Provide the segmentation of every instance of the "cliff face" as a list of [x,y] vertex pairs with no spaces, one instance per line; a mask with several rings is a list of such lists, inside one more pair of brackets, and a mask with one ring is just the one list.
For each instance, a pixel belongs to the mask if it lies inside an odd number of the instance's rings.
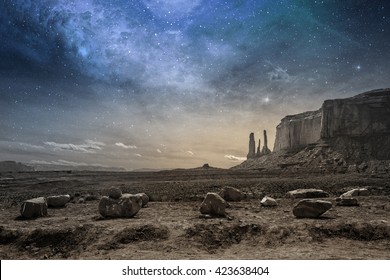
[[378,134],[390,134],[390,90],[378,90],[375,91],[364,93],[351,98],[343,99],[329,100],[325,101],[321,109],[322,111],[321,138],[326,139],[343,136],[356,137]]
[[321,128],[321,124],[322,114],[321,110],[317,110],[303,113],[296,115],[287,116],[281,120],[281,123],[277,126],[276,130],[276,134],[274,147],[273,151],[289,150],[295,149],[303,147],[320,140]]
[[331,145],[335,150],[339,151],[347,157],[356,161],[360,161],[372,158],[377,159],[390,159],[390,89],[384,89],[364,93],[350,98],[325,101],[319,110],[285,117],[277,127],[274,151],[291,150],[295,150],[306,147],[310,144],[325,142]]

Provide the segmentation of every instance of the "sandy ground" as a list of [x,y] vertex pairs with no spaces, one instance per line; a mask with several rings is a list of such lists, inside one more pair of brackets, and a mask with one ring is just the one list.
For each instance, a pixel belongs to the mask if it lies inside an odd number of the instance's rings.
[[[342,175],[310,178],[302,176],[283,177],[265,176],[257,173],[243,174],[220,171],[217,175],[190,173],[183,174],[184,170],[167,173],[128,174],[54,173],[2,174],[0,185],[1,208],[0,227],[0,259],[390,259],[390,188],[388,179],[357,177]],[[126,192],[145,192],[153,199],[146,208],[142,208],[133,219],[103,219],[98,212],[99,196],[105,194],[106,188],[113,185],[117,186]],[[321,187],[332,194],[328,199],[334,206],[319,219],[296,219],[291,211],[297,200],[284,198],[285,192],[298,187]],[[247,198],[240,202],[231,202],[225,218],[205,219],[200,217],[199,204],[207,191],[217,191],[226,185],[235,186],[247,193]],[[58,193],[70,193],[73,200],[63,209],[49,209],[49,216],[31,220],[24,220],[19,217],[20,204],[23,199]],[[367,197],[359,197],[360,207],[336,207],[335,198],[344,191],[363,184],[369,188],[372,195]],[[260,207],[260,198],[266,194],[276,197],[279,205],[274,208]]]

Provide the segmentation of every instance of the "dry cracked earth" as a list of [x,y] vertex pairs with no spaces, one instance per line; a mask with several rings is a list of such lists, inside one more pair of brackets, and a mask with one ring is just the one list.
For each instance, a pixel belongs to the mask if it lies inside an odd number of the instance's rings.
[[[390,259],[390,178],[373,178],[362,174],[317,175],[269,174],[259,171],[248,171],[211,169],[207,170],[179,170],[155,172],[96,173],[88,172],[33,172],[0,174],[0,259],[6,259]],[[105,219],[100,216],[98,210],[99,199],[111,185],[118,187],[125,193],[146,192],[151,200],[146,208],[142,208],[133,219]],[[291,210],[298,200],[285,198],[285,192],[300,188],[318,188],[331,193],[328,199],[334,206],[319,219],[296,219]],[[199,206],[207,191],[217,192],[225,186],[236,187],[247,194],[243,201],[230,203],[226,217],[205,219],[200,217]],[[72,198],[65,208],[48,209],[48,216],[26,221],[20,217],[20,205],[23,200],[46,195],[70,194]],[[344,192],[357,187],[367,187],[372,195],[358,198],[360,206],[356,207],[337,207],[334,199]],[[260,199],[266,195],[276,198],[279,206],[273,208],[260,207]]]

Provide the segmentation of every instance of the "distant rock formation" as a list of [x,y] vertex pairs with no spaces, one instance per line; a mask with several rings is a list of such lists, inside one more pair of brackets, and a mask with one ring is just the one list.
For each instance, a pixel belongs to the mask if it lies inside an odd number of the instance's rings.
[[263,132],[264,134],[264,145],[262,151],[262,155],[266,155],[271,153],[271,151],[268,147],[267,133],[265,129]]
[[321,142],[329,145],[349,159],[358,162],[370,159],[377,159],[381,160],[390,159],[390,89],[384,89],[367,92],[350,98],[341,99],[328,100],[323,103],[322,107],[318,110],[285,117],[277,127],[275,140],[274,151],[300,149],[309,145]]
[[325,101],[319,110],[306,112],[294,115],[290,115],[283,118],[276,128],[276,133],[273,153],[266,154],[266,133],[264,141],[264,147],[259,157],[256,153],[256,158],[248,160],[233,168],[242,169],[267,169],[300,172],[312,172],[362,172],[384,176],[390,176],[390,89],[381,89],[363,93],[349,98],[330,100]]
[[264,145],[262,149],[261,148],[261,140],[259,139],[257,150],[255,153],[255,149],[256,151],[255,143],[254,132],[250,133],[249,140],[249,151],[247,157],[247,159],[259,158],[260,157],[271,153],[271,151],[268,147],[267,133],[265,129],[264,131]]
[[260,157],[262,155],[260,147],[261,147],[261,140],[259,139],[257,150],[256,155],[256,157]]
[[249,140],[249,151],[247,155],[247,159],[254,158],[256,157],[255,151],[256,147],[255,149],[255,144],[254,133],[250,133]]
[[34,171],[34,168],[30,166],[28,166],[19,162],[11,161],[4,161],[0,162],[0,172],[23,172]]

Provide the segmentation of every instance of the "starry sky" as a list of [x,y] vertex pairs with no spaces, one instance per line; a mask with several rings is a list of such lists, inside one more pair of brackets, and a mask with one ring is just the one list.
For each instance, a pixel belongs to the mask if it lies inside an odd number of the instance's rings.
[[122,167],[129,170],[141,168],[184,168],[197,167],[207,163],[212,166],[227,168],[238,164],[247,156],[249,132],[254,132],[257,140],[267,128],[271,150],[273,146],[276,125],[285,115],[318,109],[325,99],[348,97],[368,90],[390,87],[390,1],[332,0],[327,1],[281,0],[74,0],[0,0],[0,160],[13,160],[30,163],[57,164],[67,166],[89,165]]

